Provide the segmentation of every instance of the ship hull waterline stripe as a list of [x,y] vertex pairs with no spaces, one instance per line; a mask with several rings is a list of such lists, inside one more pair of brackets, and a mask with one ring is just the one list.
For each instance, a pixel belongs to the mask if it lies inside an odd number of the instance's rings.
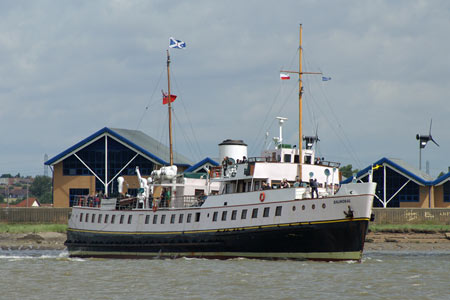
[[273,253],[245,252],[161,252],[140,252],[106,251],[88,251],[76,250],[70,252],[70,255],[76,257],[90,257],[113,258],[175,258],[187,257],[206,258],[220,258],[224,259],[237,258],[277,259],[296,259],[319,260],[331,261],[332,260],[360,260],[362,257],[362,251],[334,252],[322,252],[300,253],[281,253],[277,252]]
[[90,230],[70,228],[66,229],[69,231],[91,233],[112,234],[142,235],[175,234],[204,233],[223,232],[245,230],[250,230],[266,228],[275,228],[288,226],[292,226],[311,225],[318,224],[335,223],[348,222],[369,221],[369,218],[354,218],[352,219],[346,219],[326,221],[315,221],[307,222],[289,223],[269,225],[263,225],[243,227],[227,228],[223,228],[203,230],[177,231],[152,232],[148,231],[140,231],[128,232],[106,231]]

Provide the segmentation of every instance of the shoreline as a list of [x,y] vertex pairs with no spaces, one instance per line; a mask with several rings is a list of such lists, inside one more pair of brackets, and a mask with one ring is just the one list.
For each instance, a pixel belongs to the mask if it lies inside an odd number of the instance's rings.
[[[402,233],[382,232],[379,231],[375,232],[369,232],[365,242],[364,251],[450,251],[450,233],[418,233],[412,232]],[[66,249],[64,244],[66,237],[66,233],[48,232],[40,233],[0,233],[0,250],[62,250]]]

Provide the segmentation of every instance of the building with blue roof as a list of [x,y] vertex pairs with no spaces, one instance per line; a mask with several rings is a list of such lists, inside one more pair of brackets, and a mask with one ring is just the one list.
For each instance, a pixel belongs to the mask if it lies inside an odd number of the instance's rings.
[[374,200],[374,207],[381,207],[424,208],[446,208],[450,207],[450,172],[436,179],[426,173],[419,170],[400,159],[392,158],[382,158],[371,165],[360,171],[352,177],[346,179],[341,183],[347,183],[354,180],[367,182],[372,175],[373,181],[377,183],[376,196]]
[[[138,165],[142,176],[149,176],[152,171],[169,164],[170,156],[168,147],[139,130],[134,130],[105,127],[96,132],[45,162],[45,165],[51,166],[53,173],[53,197],[54,207],[71,207],[78,195],[93,195],[99,193],[111,195],[117,192],[117,176],[125,177],[127,192],[135,195],[139,186],[136,176],[135,169]],[[180,173],[192,166],[192,161],[178,153],[174,152],[174,162]]]

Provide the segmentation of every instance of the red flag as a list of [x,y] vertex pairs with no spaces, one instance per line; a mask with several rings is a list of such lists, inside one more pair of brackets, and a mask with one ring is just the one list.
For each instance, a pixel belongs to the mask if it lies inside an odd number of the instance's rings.
[[[163,93],[163,105],[164,105],[169,103],[169,98],[167,94]],[[171,101],[170,102],[174,102],[177,97],[176,95],[172,95],[171,93],[170,97]]]

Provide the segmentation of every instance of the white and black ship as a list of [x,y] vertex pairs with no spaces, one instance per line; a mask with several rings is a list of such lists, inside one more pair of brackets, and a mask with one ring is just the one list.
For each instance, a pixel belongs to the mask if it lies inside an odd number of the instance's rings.
[[[99,205],[94,205],[85,198],[81,198],[78,204],[73,207],[68,227],[66,243],[70,256],[85,257],[141,258],[168,257],[232,258],[237,257],[272,259],[353,260],[361,259],[372,210],[376,184],[370,181],[340,185],[339,164],[317,159],[312,146],[317,139],[301,136],[301,117],[300,113],[300,147],[292,147],[283,143],[281,126],[284,119],[280,118],[280,136],[274,149],[263,151],[260,157],[247,157],[247,145],[241,141],[227,140],[219,145],[219,155],[223,165],[211,168],[204,178],[189,178],[188,174],[177,173],[177,167],[172,165],[153,172],[150,178],[142,178],[137,168],[137,174],[141,187],[137,197],[122,196],[117,198],[102,199]],[[124,179],[119,177],[119,193]],[[303,73],[299,70],[300,82]]]

